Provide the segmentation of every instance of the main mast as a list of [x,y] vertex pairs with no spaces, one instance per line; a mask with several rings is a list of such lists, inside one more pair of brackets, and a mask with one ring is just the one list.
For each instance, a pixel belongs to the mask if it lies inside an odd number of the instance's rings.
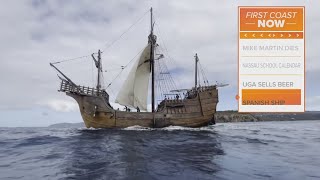
[[154,86],[155,88],[154,75],[154,48],[156,41],[156,37],[153,33],[153,24],[154,26],[153,17],[153,12],[151,7],[150,11],[151,15],[151,31],[149,36],[150,50],[150,63],[152,84],[151,91],[151,96],[152,112],[155,112],[155,91]]
[[197,78],[198,71],[197,73],[198,69],[197,64],[199,60],[196,52],[195,59],[195,91],[197,88],[197,82],[198,76]]

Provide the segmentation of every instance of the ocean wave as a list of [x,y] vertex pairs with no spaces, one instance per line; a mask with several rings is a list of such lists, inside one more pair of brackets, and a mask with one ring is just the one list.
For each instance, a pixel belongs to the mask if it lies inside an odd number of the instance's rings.
[[187,127],[177,126],[170,126],[162,128],[159,130],[174,131],[214,131],[213,125],[211,125],[209,126],[202,127],[196,128]]
[[193,128],[189,127],[175,126],[170,126],[162,128],[154,128],[144,127],[136,125],[135,126],[131,126],[126,128],[121,129],[123,130],[136,131],[214,131],[214,125],[206,126],[207,127]]
[[105,130],[102,128],[95,128],[91,127],[89,128],[83,127],[79,127],[81,128],[75,128],[80,131],[81,131],[85,130],[83,131],[94,131]]
[[267,145],[269,144],[263,140],[255,138],[246,138],[247,142],[252,143],[257,143]]
[[45,135],[43,136],[32,137],[24,139],[23,139],[19,142],[18,143],[15,147],[16,148],[30,146],[41,145],[57,142],[61,141],[61,138],[55,136]]
[[150,128],[137,125],[133,125],[135,126],[126,127],[128,128],[123,128],[122,130],[137,131],[149,131],[156,130],[154,128]]
[[[0,132],[0,173],[0,179],[156,179],[268,179],[272,178],[285,179],[315,179],[320,177],[319,169],[320,163],[318,156],[320,138],[320,131],[309,131],[318,127],[318,122],[291,122],[283,123],[271,122],[269,123],[252,123],[220,124],[197,128],[192,128],[177,126],[173,126],[162,128],[147,128],[139,126],[133,126],[121,129],[67,128],[58,129],[46,128],[3,128]],[[291,128],[295,131],[288,131],[282,130]]]

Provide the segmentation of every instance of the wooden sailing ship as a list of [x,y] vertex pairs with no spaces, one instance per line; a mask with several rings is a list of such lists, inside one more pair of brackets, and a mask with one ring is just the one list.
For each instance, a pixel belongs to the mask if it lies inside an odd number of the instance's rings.
[[[101,77],[102,69],[101,52],[99,51],[96,58],[93,53],[92,56],[98,71],[97,86],[93,88],[82,86],[76,84],[56,67],[53,62],[49,64],[58,71],[63,77],[58,76],[61,79],[60,92],[64,92],[76,100],[79,106],[80,111],[86,127],[101,128],[123,128],[138,125],[137,126],[158,128],[170,126],[199,127],[214,123],[214,116],[218,101],[218,85],[207,85],[200,86],[198,81],[198,67],[199,57],[195,54],[195,86],[189,89],[171,90],[171,95],[167,93],[161,101],[156,102],[155,87],[156,83],[155,74],[155,63],[162,55],[156,57],[157,38],[154,34],[154,25],[151,7],[151,30],[148,39],[148,44],[143,51],[133,66],[127,78],[117,96],[115,102],[125,106],[138,109],[138,112],[132,112],[117,110],[112,107],[109,101],[109,95],[105,89],[101,87]],[[149,81],[151,81],[151,112],[147,112],[147,106]],[[172,94],[174,97],[170,98]]]

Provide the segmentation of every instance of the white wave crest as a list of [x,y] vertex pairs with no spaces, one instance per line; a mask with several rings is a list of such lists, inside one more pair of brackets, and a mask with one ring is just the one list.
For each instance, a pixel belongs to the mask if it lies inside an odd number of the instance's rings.
[[84,130],[86,131],[89,130],[92,131],[101,130],[104,128],[95,128],[91,127],[87,128],[85,127],[81,127],[76,129],[81,131]]
[[133,125],[135,126],[126,127],[128,128],[123,128],[123,130],[140,131],[148,131],[155,130],[153,128],[145,127],[137,125]]
[[211,125],[209,126],[202,127],[196,128],[187,127],[177,126],[170,126],[159,129],[159,130],[174,131],[178,131],[176,130],[183,131],[212,131],[215,129],[212,127],[215,127]]
[[138,131],[154,131],[152,130],[161,131],[214,131],[214,126],[209,126],[197,128],[186,127],[178,126],[170,126],[162,128],[155,128],[143,127],[138,125],[134,125],[126,128],[121,129],[123,130],[127,130]]

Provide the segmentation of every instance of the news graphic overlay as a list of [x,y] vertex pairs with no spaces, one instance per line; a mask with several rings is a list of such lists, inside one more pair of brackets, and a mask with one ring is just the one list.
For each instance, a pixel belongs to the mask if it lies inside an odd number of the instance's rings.
[[239,112],[305,112],[305,42],[304,7],[238,7],[239,14],[238,18],[239,30],[238,48],[239,84],[238,94]]

